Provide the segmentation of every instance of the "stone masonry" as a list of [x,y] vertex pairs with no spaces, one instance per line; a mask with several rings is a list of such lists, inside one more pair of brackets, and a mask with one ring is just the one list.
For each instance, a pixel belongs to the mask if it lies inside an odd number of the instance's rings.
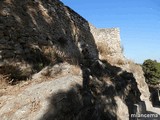
[[[99,50],[100,59],[105,59],[109,61],[111,63],[117,63],[119,59],[123,61],[124,59],[123,52],[122,48],[123,49],[120,42],[120,32],[119,28],[97,28],[90,24],[91,33],[93,34],[96,44]],[[100,52],[103,51],[103,53]]]

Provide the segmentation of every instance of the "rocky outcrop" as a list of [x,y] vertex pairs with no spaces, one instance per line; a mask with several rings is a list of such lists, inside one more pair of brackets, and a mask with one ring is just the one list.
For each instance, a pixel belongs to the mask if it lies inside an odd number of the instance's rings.
[[120,43],[120,38],[119,29],[115,28],[111,29],[100,29],[96,28],[90,24],[82,17],[59,1],[55,0],[2,0],[0,4],[0,75],[8,75],[11,79],[10,83],[15,83],[19,80],[31,79],[30,81],[22,82],[14,86],[11,86],[2,90],[0,100],[0,118],[7,120],[33,119],[34,120],[116,120],[123,120],[134,119],[130,114],[155,114],[154,118],[159,120],[159,110],[152,107],[149,100],[150,95],[147,84],[145,82],[142,70],[140,66],[133,63],[129,63],[124,57],[122,53],[122,49]]
[[[71,75],[70,75],[56,79],[52,81],[45,82],[38,84],[34,85],[30,85],[30,87],[28,87],[19,94],[15,95],[1,96],[0,98],[1,104],[0,115],[2,120],[22,120],[20,119],[29,120],[39,120],[47,110],[51,103],[48,101],[53,98],[51,97],[53,94],[57,95],[57,101],[53,101],[58,103],[67,97],[65,94],[58,94],[60,89],[64,92],[70,90],[73,86],[71,85],[77,84],[81,84],[82,81],[80,77]],[[48,114],[53,112],[54,109],[53,109],[49,111]],[[47,118],[50,119],[55,119],[53,118]],[[7,97],[7,102],[6,100]]]

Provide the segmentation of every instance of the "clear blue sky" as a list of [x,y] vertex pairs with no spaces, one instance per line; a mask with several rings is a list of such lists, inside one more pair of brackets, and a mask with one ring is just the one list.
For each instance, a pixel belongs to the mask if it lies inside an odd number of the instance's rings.
[[98,28],[111,28],[116,27],[120,28],[121,34],[121,42],[124,47],[124,53],[126,57],[138,63],[142,63],[146,59],[154,59],[158,61],[160,61],[160,0],[61,0],[64,4],[68,6],[74,10],[86,19],[91,23]]

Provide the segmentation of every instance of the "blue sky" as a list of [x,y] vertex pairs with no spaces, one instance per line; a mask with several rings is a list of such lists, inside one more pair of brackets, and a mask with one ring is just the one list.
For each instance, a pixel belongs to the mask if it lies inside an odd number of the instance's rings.
[[61,0],[64,4],[68,6],[74,10],[86,19],[91,23],[98,28],[111,28],[116,27],[120,28],[121,36],[121,44],[123,45],[124,49],[124,53],[126,57],[138,63],[142,63],[146,59],[154,59],[158,61],[160,61],[160,0]]

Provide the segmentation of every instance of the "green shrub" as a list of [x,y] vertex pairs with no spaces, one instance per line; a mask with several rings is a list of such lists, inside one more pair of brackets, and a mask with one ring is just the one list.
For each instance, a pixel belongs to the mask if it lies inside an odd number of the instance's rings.
[[155,85],[160,83],[160,63],[159,63],[156,61],[155,61],[148,59],[149,60],[145,60],[142,66],[144,73],[144,77],[145,75],[146,81],[147,83]]

